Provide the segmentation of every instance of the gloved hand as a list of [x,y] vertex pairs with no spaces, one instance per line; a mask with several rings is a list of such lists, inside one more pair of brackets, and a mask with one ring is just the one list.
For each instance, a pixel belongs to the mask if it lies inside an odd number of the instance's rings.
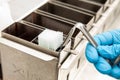
[[98,45],[97,49],[93,47],[90,43],[87,44],[85,54],[86,54],[86,58],[87,58],[89,62],[93,63],[97,70],[102,73],[105,74],[106,74],[115,78],[120,79],[120,63],[116,64],[118,65],[111,66],[106,60],[107,59],[111,60],[113,63],[114,61],[120,54],[120,30],[114,30],[112,31],[107,32],[100,34],[96,35],[94,38]]

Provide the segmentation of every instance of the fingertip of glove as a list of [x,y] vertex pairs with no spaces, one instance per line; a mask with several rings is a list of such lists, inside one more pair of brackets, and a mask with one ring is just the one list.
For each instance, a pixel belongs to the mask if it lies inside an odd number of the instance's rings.
[[94,38],[94,39],[99,46],[101,43],[100,38],[99,40],[99,35],[95,35]]
[[94,38],[98,45],[105,45],[113,43],[112,42],[111,38],[112,40],[112,36],[110,32],[104,32],[104,33],[96,35]]
[[104,58],[100,57],[99,58],[99,59],[97,63],[95,64],[94,64],[96,68],[100,73],[105,74],[110,74],[112,67],[110,65]]
[[97,49],[98,52],[100,53],[98,54],[105,58],[114,60],[119,54],[120,56],[120,45],[118,44],[113,44],[115,45],[107,46],[109,45],[103,46],[98,46]]
[[120,79],[120,66],[119,68],[116,64],[116,66],[114,66],[111,72],[110,76],[114,77],[115,78]]
[[103,50],[103,46],[98,46],[97,49],[99,51]]
[[98,61],[98,57],[99,57],[96,49],[89,43],[88,43],[86,48],[85,53],[87,60],[92,63],[96,63]]
[[[100,56],[102,54],[103,56],[105,52],[106,54],[106,47],[104,46],[98,46],[97,49],[98,53],[99,51]],[[108,49],[107,48],[107,50],[108,50]]]

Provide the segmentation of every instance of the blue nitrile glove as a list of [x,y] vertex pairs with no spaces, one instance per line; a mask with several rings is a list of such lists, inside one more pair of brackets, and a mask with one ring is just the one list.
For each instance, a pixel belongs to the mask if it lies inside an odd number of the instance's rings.
[[97,49],[95,48],[89,43],[87,45],[85,53],[86,53],[86,56],[89,62],[93,63],[97,70],[102,73],[105,74],[106,74],[115,78],[120,79],[120,63],[116,64],[118,65],[111,66],[106,60],[107,59],[111,60],[113,63],[114,61],[120,54],[120,30],[114,30],[112,31],[106,32],[95,36],[94,38],[98,45]]

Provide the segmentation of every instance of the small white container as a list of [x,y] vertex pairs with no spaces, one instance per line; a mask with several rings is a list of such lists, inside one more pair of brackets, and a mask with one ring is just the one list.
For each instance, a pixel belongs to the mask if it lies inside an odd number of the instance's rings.
[[63,32],[55,31],[48,29],[45,30],[41,33],[39,34],[38,38],[38,42],[40,46],[48,49],[53,50],[55,51],[56,49],[60,47],[60,46],[63,42]]

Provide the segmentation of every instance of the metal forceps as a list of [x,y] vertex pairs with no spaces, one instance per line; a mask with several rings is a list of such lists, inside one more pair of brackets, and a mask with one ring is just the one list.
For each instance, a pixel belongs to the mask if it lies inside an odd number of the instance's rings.
[[[79,29],[90,43],[91,43],[96,49],[98,45],[91,35],[87,30],[84,24],[80,23],[78,23],[70,30],[72,31],[70,31],[68,36],[63,44],[64,47],[71,38],[75,31],[75,29]],[[120,61],[120,56],[118,56],[116,60],[115,59],[114,63],[107,59],[106,60],[107,62],[111,64],[111,66],[118,64]]]

